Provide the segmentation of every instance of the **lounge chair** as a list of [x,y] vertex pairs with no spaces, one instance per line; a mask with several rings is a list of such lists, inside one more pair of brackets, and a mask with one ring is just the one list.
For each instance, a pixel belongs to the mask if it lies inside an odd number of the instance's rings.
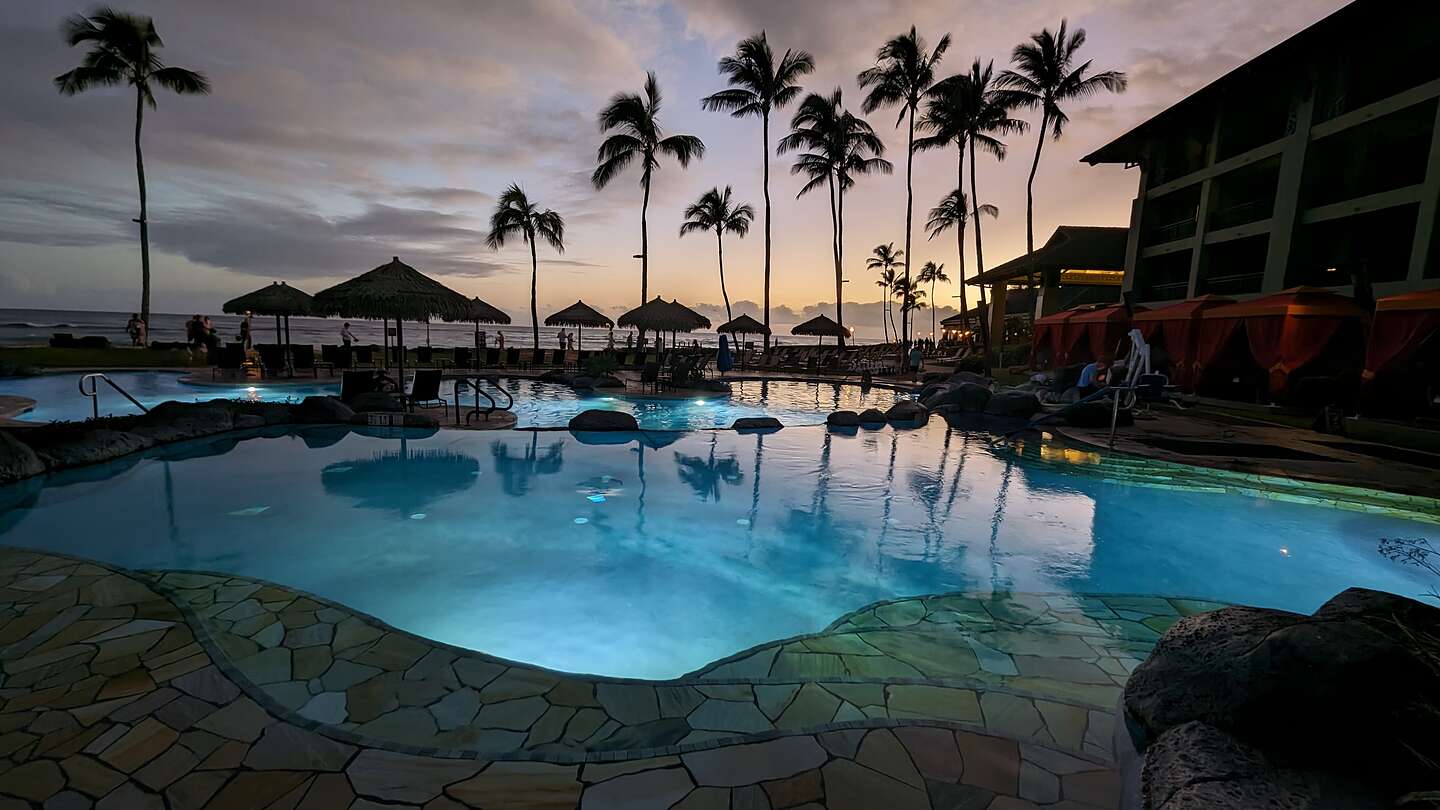
[[464,368],[476,368],[476,361],[478,356],[469,347],[455,347],[452,355],[455,367]]
[[221,347],[210,353],[213,364],[212,371],[212,380],[222,372],[232,375],[239,374],[242,370],[246,355],[242,346],[231,346]]
[[[276,344],[259,344],[254,347],[259,357],[263,376],[277,376],[285,370],[286,366],[283,346]],[[228,346],[219,350],[223,353],[229,350]]]
[[497,348],[488,348],[484,350],[483,359],[481,362],[481,367],[493,368],[501,365],[502,351]]
[[342,386],[340,396],[341,402],[349,402],[361,394],[372,393],[378,390],[376,373],[371,370],[349,370],[342,373]]
[[521,356],[521,350],[518,348],[510,348],[506,350],[504,365],[508,367],[521,367],[522,363]]
[[316,362],[314,346],[307,344],[290,346],[291,359],[293,369],[299,371],[310,370],[313,377],[318,377],[318,369],[322,366],[330,367],[331,375],[333,377],[333,366],[323,361]]
[[353,366],[353,350],[349,347],[344,347],[333,345],[321,345],[321,355],[323,363],[328,365],[332,375],[336,369],[342,370],[349,369]]
[[374,367],[374,346],[355,346],[353,349],[353,361],[351,365],[354,367]]
[[403,397],[406,407],[411,410],[417,407],[448,407],[448,401],[438,396],[443,374],[439,369],[422,369],[416,371],[412,385],[411,392]]

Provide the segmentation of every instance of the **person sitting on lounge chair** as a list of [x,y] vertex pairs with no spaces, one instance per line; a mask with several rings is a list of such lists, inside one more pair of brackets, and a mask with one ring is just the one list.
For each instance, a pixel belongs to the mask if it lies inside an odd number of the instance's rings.
[[1111,365],[1112,361],[1109,355],[1102,355],[1082,369],[1077,385],[1081,398],[1087,397],[1104,387],[1108,385]]

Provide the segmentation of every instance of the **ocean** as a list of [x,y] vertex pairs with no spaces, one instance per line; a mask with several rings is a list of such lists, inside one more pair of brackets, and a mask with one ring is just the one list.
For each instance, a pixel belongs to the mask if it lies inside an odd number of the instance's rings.
[[[102,335],[118,346],[130,344],[124,329],[130,312],[0,308],[0,346],[45,345],[54,333],[69,333],[75,336]],[[445,347],[474,345],[474,324],[425,323],[404,323],[405,345]],[[290,327],[291,341],[297,344],[340,344],[339,332],[343,321],[338,318],[291,317]],[[168,342],[185,340],[185,324],[194,314],[151,313],[150,340]],[[490,346],[494,346],[496,332],[504,332],[506,347],[531,347],[531,328],[519,322],[504,326],[482,325]],[[350,320],[351,328],[360,343],[382,343],[382,325],[380,321]],[[220,337],[227,341],[237,340],[241,316],[208,314]],[[274,318],[255,316],[252,321],[255,343],[275,343]],[[606,329],[587,329],[583,331],[584,347],[596,349],[606,346]],[[541,348],[558,348],[559,327],[540,326]],[[701,346],[718,346],[718,334],[707,331],[680,336],[681,341],[699,340]],[[780,325],[778,338],[784,345],[813,344],[815,339],[788,335],[789,325]],[[854,342],[865,343],[878,342],[879,335],[868,339],[862,329]],[[617,343],[623,345],[626,330],[616,329]],[[760,335],[746,338],[760,346]]]

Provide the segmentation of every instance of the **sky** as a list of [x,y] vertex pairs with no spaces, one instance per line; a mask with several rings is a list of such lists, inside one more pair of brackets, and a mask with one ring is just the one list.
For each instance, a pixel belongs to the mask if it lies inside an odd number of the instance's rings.
[[[566,219],[565,252],[540,248],[540,317],[581,299],[614,314],[639,304],[640,187],[635,168],[599,191],[589,181],[600,139],[595,114],[616,91],[640,91],[646,69],[656,72],[665,98],[660,119],[667,132],[699,135],[708,151],[687,169],[666,161],[655,176],[649,212],[650,291],[723,315],[713,236],[678,237],[683,208],[709,188],[727,185],[762,211],[760,122],[701,110],[699,99],[725,86],[714,66],[742,37],[764,29],[774,49],[808,49],[818,65],[804,86],[825,93],[839,86],[857,115],[863,97],[854,80],[885,39],[914,25],[930,43],[952,34],[940,74],[960,73],[977,57],[1004,69],[1015,44],[1064,18],[1089,33],[1082,57],[1129,75],[1130,90],[1073,105],[1063,138],[1046,143],[1036,182],[1036,244],[1060,224],[1125,226],[1138,181],[1137,170],[1079,163],[1080,157],[1345,3],[1340,0],[946,0],[871,0],[846,5],[832,0],[463,0],[307,2],[288,0],[131,0],[121,8],[155,17],[167,63],[205,72],[215,87],[210,97],[159,95],[159,109],[146,112],[144,138],[151,224],[154,311],[217,312],[223,301],[277,279],[314,292],[397,257],[451,286],[528,320],[529,253],[519,242],[494,252],[484,242],[496,195],[512,182]],[[138,208],[132,138],[134,96],[123,87],[62,98],[51,82],[82,58],[59,35],[62,18],[92,6],[59,0],[7,0],[0,10],[0,257],[0,307],[134,310],[139,296]],[[824,193],[795,198],[801,182],[788,174],[790,156],[772,156],[773,299],[779,324],[834,309],[829,210]],[[895,174],[863,178],[846,200],[846,321],[878,328],[880,291],[863,258],[879,243],[905,243],[904,143],[892,109],[866,116],[885,141]],[[1009,138],[1007,160],[980,159],[978,196],[1001,212],[982,226],[987,267],[1025,251],[1025,181],[1035,144],[1035,132]],[[915,156],[913,266],[940,261],[953,280],[958,262],[954,236],[926,239],[923,214],[954,186],[956,154],[949,149]],[[735,311],[755,313],[762,294],[763,233],[758,219],[748,238],[725,240],[726,282]],[[772,140],[786,129],[793,106],[772,117]],[[954,283],[936,288],[935,302],[953,306]],[[973,240],[965,260],[974,273]]]

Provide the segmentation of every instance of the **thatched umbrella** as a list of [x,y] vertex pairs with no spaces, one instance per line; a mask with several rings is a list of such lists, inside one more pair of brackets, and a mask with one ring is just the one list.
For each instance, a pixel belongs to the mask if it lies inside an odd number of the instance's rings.
[[[284,282],[274,282],[269,285],[226,302],[222,305],[222,311],[229,314],[242,314],[252,313],[264,316],[275,316],[276,341],[286,347],[285,354],[287,365],[290,361],[289,346],[289,317],[293,315],[305,315],[311,312],[313,299],[309,294],[289,286]],[[284,317],[284,337],[282,338],[281,321]]]
[[402,320],[425,321],[433,317],[456,321],[470,320],[473,305],[469,299],[392,257],[392,261],[350,280],[322,291],[314,296],[312,310],[315,314],[387,320],[393,318],[397,325],[396,344],[398,349],[400,381],[403,386],[405,351]]
[[474,341],[477,353],[476,362],[478,369],[480,360],[478,354],[480,343],[479,325],[483,323],[509,325],[512,320],[508,314],[476,297],[468,300],[468,308],[466,314],[461,318],[449,317],[443,318],[450,323],[460,321],[473,322],[475,326]]
[[[747,314],[743,314],[715,328],[717,333],[739,334],[743,337],[752,334],[771,335],[771,329]],[[742,365],[745,355],[743,349],[743,341],[737,342],[736,353],[742,360]]]
[[617,322],[620,326],[635,328],[641,331],[671,332],[673,341],[673,333],[690,331],[711,326],[709,319],[675,301],[667,302],[658,296],[651,301],[620,316]]
[[847,330],[836,322],[824,315],[820,315],[791,329],[791,333],[795,335],[819,337],[822,344],[824,335],[836,337],[837,341],[849,336]]
[[545,325],[550,326],[577,326],[577,346],[583,350],[583,328],[587,326],[613,328],[614,322],[609,318],[578,299],[576,303],[546,318]]

